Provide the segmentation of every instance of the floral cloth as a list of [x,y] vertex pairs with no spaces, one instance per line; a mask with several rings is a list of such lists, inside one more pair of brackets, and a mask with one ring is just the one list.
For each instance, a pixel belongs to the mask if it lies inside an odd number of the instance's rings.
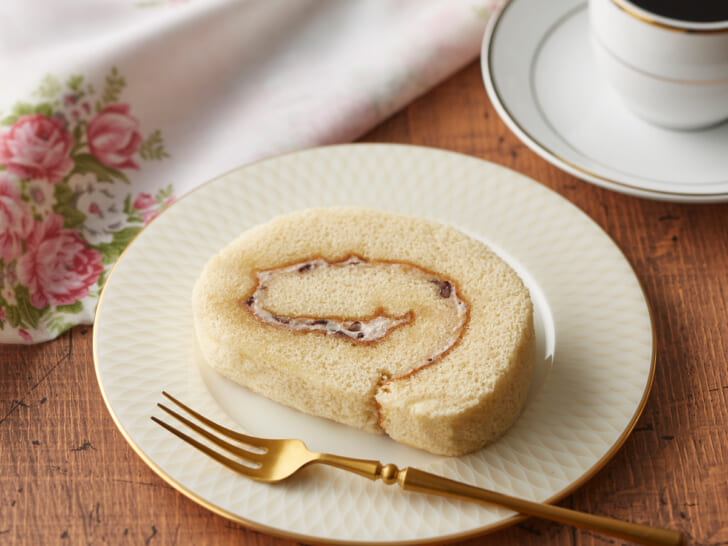
[[250,161],[295,149],[352,140],[477,56],[486,20],[499,2],[470,0],[264,0],[108,1],[100,4],[94,0],[10,0],[0,21],[0,253],[0,343],[31,343],[52,339],[75,324],[92,322],[98,297],[110,267],[141,228],[184,193],[207,180]]

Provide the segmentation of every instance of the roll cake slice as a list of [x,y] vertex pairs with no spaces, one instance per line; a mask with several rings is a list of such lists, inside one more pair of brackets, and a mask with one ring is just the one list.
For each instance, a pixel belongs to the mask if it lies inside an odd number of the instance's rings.
[[249,389],[295,409],[375,433],[385,433],[400,442],[440,455],[460,455],[477,450],[498,438],[515,422],[523,406],[531,378],[534,340],[533,309],[528,290],[516,272],[483,243],[450,226],[420,218],[360,208],[340,207],[305,210],[280,216],[243,233],[206,264],[193,290],[194,325],[200,350],[207,363],[219,373]]

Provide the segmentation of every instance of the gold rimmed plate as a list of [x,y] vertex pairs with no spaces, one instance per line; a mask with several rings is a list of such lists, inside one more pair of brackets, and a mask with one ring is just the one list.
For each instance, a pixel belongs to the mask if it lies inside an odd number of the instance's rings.
[[728,201],[728,162],[724,153],[728,143],[728,122],[701,130],[687,131],[668,130],[649,124],[629,112],[599,72],[589,33],[588,8],[586,0],[511,0],[489,23],[482,45],[481,65],[486,89],[495,108],[508,127],[532,150],[557,167],[585,181],[622,193],[646,198],[680,202],[711,202]]
[[[557,500],[583,483],[608,461],[625,440],[645,404],[654,371],[654,339],[651,316],[639,282],[619,249],[597,225],[563,198],[534,181],[502,167],[459,154],[410,146],[361,144],[321,148],[289,154],[241,168],[199,187],[161,214],[131,244],[112,272],[99,304],[94,334],[94,355],[99,384],[109,410],[124,437],[147,464],[176,489],[212,511],[260,531],[297,540],[317,542],[398,544],[439,542],[486,533],[518,521],[511,511],[401,492],[333,469],[311,468],[297,478],[275,486],[253,482],[231,472],[165,432],[149,420],[164,389],[221,424],[258,436],[302,438],[312,449],[418,467],[452,478],[538,501]],[[192,287],[205,261],[241,232],[276,215],[312,206],[358,205],[425,217],[449,223],[492,245],[523,277],[535,301],[538,348],[536,372],[525,409],[515,426],[495,444],[465,457],[450,458],[431,455],[376,436],[293,411],[248,392],[214,373],[196,357],[190,299]]]

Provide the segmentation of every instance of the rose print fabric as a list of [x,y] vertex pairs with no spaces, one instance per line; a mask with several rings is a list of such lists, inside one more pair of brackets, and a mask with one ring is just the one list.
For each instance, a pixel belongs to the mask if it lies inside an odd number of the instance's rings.
[[249,162],[291,150],[352,140],[476,57],[486,22],[499,2],[470,0],[265,0],[156,0],[152,1],[112,0],[100,4],[94,0],[9,0],[0,19],[0,205],[0,343],[33,343],[52,339],[75,324],[92,323],[97,300],[110,269],[136,234],[178,197],[207,180]]
[[124,84],[119,72],[112,68],[99,94],[93,84],[80,75],[71,75],[64,84],[50,74],[43,79],[45,87],[33,95],[40,98],[31,102],[17,102],[0,124],[0,177],[0,333],[5,341],[33,342],[54,337],[72,325],[92,321],[95,302],[105,279],[106,270],[113,264],[130,240],[155,216],[174,201],[171,185],[156,190],[156,196],[131,190],[130,173],[142,170],[142,163],[167,159],[160,130],[152,131],[145,140],[142,136],[139,119],[135,118],[128,103],[120,102]]

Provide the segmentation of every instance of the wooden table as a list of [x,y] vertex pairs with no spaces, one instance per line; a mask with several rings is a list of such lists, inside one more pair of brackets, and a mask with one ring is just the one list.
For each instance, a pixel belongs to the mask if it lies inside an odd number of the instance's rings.
[[[656,378],[646,407],[632,435],[602,471],[560,503],[564,506],[622,519],[685,530],[692,544],[728,544],[728,312],[728,205],[683,205],[645,200],[606,191],[559,171],[526,148],[505,126],[486,97],[477,63],[473,63],[364,136],[361,141],[410,143],[453,150],[496,162],[532,177],[578,205],[612,237],[634,267],[653,307],[658,345]],[[95,376],[91,347],[92,327],[76,327],[55,341],[36,346],[0,346],[0,544],[213,544],[290,545],[295,543],[252,531],[205,510],[170,487],[138,458],[114,425],[104,405]],[[497,545],[600,545],[619,541],[558,525],[532,519],[496,533],[461,543]]]

